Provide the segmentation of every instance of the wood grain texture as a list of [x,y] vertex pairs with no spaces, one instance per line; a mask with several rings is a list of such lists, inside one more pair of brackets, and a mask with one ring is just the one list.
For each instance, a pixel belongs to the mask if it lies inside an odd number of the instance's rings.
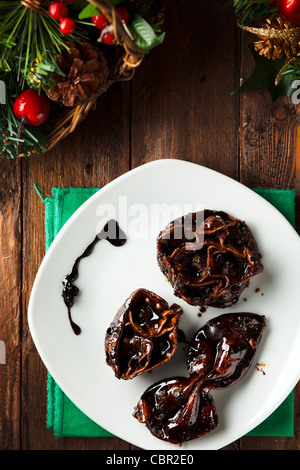
[[188,9],[185,4],[169,6],[166,28],[168,32],[165,43],[151,54],[146,63],[138,72],[132,84],[132,167],[136,166],[151,160],[162,158],[176,158],[204,164],[229,176],[236,177],[236,135],[238,124],[238,98],[231,96],[238,71],[236,57],[236,45],[237,35],[230,2],[193,2]]
[[[240,95],[240,118],[239,141],[239,157],[240,181],[250,187],[275,188],[285,188],[289,189],[295,187],[295,164],[297,155],[295,138],[299,124],[297,109],[287,97],[280,97],[274,104],[267,90],[257,90]],[[246,34],[242,36],[241,47],[242,52],[241,71],[241,78],[244,79],[250,75],[254,67],[254,60],[247,46],[254,40],[252,36]]]
[[0,309],[0,339],[5,346],[5,353],[0,365],[0,401],[1,405],[0,418],[0,448],[17,450],[20,445],[21,394],[21,306],[20,302],[21,290],[21,271],[22,265],[21,242],[22,233],[21,212],[21,162],[6,161],[1,163],[0,174],[0,272],[1,286]]
[[[30,159],[9,162],[0,160],[0,278],[2,282],[0,317],[0,340],[5,341],[8,362],[0,367],[0,449],[56,450],[91,449],[127,450],[137,448],[117,438],[67,438],[55,439],[52,432],[46,429],[47,372],[34,346],[27,324],[27,307],[34,279],[45,252],[44,219],[44,206],[34,189],[35,182],[49,195],[53,186],[101,187],[130,169],[149,161],[170,157],[199,163],[240,181],[250,187],[297,188],[297,226],[300,231],[300,148],[299,115],[296,108],[284,97],[273,104],[267,92],[262,90],[236,96],[230,94],[238,87],[240,78],[246,78],[253,69],[253,60],[247,46],[253,38],[237,30],[231,0],[215,0],[211,2],[189,0],[180,5],[169,2],[166,23],[167,36],[163,45],[153,50],[138,70],[132,82],[114,85],[99,101],[97,107],[73,134],[48,153]],[[228,446],[225,450],[290,449],[298,450],[300,446],[300,387],[295,388],[295,436],[291,438],[267,438],[244,437]]]
[[[269,93],[265,90],[258,90],[240,96],[239,157],[239,179],[242,183],[251,188],[259,187],[264,188],[295,189],[296,171],[296,161],[299,156],[299,146],[296,138],[299,127],[297,108],[285,97],[281,97],[273,104]],[[295,421],[295,437],[243,437],[240,441],[241,450],[255,449],[260,450],[264,449],[269,450],[276,449],[291,450],[299,448],[300,443],[298,430],[300,426],[299,415],[297,411],[297,399],[300,388],[299,385],[295,391],[296,406]],[[241,75],[243,79],[249,76],[254,66],[254,61],[247,46],[254,40],[252,36],[246,34],[242,36],[241,47]]]

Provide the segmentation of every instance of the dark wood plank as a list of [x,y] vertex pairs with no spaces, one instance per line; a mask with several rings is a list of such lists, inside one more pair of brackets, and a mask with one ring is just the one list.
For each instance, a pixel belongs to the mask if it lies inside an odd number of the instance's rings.
[[[267,90],[258,90],[240,95],[241,104],[240,109],[240,153],[239,157],[240,163],[240,181],[250,187],[277,188],[295,188],[296,135],[298,123],[297,108],[287,97],[280,97],[274,104]],[[246,34],[242,34],[241,51],[242,49],[241,77],[244,79],[248,77],[254,68],[254,61],[247,45],[254,41],[256,37]]]
[[[51,151],[46,154],[23,161],[23,224],[24,228],[23,265],[23,308],[26,313],[30,294],[34,279],[45,252],[44,221],[44,206],[34,190],[34,182],[50,195],[52,186],[63,187],[75,186],[80,187],[101,187],[129,169],[129,83],[123,83],[111,88],[99,101],[97,110],[90,113],[79,129]],[[46,412],[46,394],[47,372],[35,348],[28,330],[26,315],[24,315],[22,348],[23,366],[22,386],[23,392],[21,431],[23,449],[92,449],[113,448],[128,449],[127,443],[115,438],[71,438],[55,439],[51,431],[47,431],[45,426]]]
[[22,258],[21,254],[22,236],[21,209],[21,162],[9,161],[1,161],[0,178],[0,271],[1,286],[0,309],[0,336],[1,346],[0,375],[0,450],[18,449],[20,444],[20,432],[19,425],[21,417],[20,413],[21,393],[21,310],[20,306],[21,284],[21,274]]
[[[296,169],[296,160],[299,156],[299,125],[297,109],[287,97],[280,97],[274,104],[267,90],[259,90],[240,95],[240,121],[239,144],[240,181],[251,188],[260,187],[264,188],[295,189]],[[298,415],[299,405],[297,398],[299,391],[299,385],[295,391],[296,398],[295,413],[295,437],[252,437],[248,436],[241,439],[241,450],[257,449],[274,450],[297,449],[299,444],[299,419]],[[252,35],[242,34],[241,49],[242,53],[241,76],[244,79],[248,77],[254,68],[254,61],[247,46],[255,39]]]
[[166,26],[167,34],[165,42],[150,55],[142,68],[137,71],[136,78],[132,84],[132,167],[136,166],[151,160],[163,158],[176,158],[199,163],[233,177],[237,176],[236,145],[236,138],[238,122],[238,98],[231,96],[239,71],[236,51],[237,35],[231,3],[222,1],[204,2],[191,0],[180,5],[169,3]]

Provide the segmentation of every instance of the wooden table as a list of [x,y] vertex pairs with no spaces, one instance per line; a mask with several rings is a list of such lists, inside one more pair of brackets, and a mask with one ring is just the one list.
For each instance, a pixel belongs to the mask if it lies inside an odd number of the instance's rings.
[[[34,279],[45,252],[44,219],[44,206],[34,190],[34,183],[38,183],[48,194],[53,186],[64,187],[70,186],[95,187],[103,186],[130,169],[152,160],[170,157],[199,163],[240,181],[249,187],[278,188],[296,188],[300,193],[300,146],[297,107],[284,97],[273,103],[267,91],[262,90],[232,97],[231,92],[237,88],[241,77],[246,78],[253,69],[253,60],[247,46],[254,39],[236,28],[231,0],[188,0],[180,6],[170,3],[166,25],[167,35],[164,43],[150,54],[132,81],[115,85],[100,99],[97,107],[73,134],[48,153],[28,159],[0,162],[0,234],[0,277],[1,281],[0,340],[6,343],[6,364],[0,365],[0,449],[116,449],[131,449],[130,443],[114,438],[54,438],[52,432],[45,429],[47,372],[35,348],[27,324],[27,307]],[[225,449],[300,449],[300,385],[295,390],[295,438],[244,437]]]

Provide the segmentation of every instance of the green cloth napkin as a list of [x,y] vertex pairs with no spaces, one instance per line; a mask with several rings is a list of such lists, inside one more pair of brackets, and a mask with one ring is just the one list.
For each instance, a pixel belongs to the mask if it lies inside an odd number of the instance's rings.
[[[53,429],[56,438],[63,437],[101,437],[108,437],[113,435],[88,418],[81,410],[76,407],[55,382],[48,372],[47,397],[47,429]],[[46,249],[48,249],[60,229],[72,214],[90,197],[100,189],[94,188],[89,189],[83,188],[53,188],[52,193],[53,197],[49,197],[43,199],[39,189],[36,185],[36,189],[41,198],[45,203],[45,219]]]
[[[53,430],[55,437],[88,437],[113,436],[89,418],[76,407],[53,380],[52,376],[48,372],[47,401],[47,428]],[[52,197],[43,198],[39,186],[34,186],[45,205],[45,218],[46,248],[47,250],[60,229],[68,219],[89,197],[97,192],[100,188],[52,188]],[[249,436],[284,436],[288,437],[294,435],[294,394],[292,391],[282,404],[264,422],[247,434]],[[256,192],[266,199],[282,212],[292,225],[295,226],[295,191],[287,190],[255,189]]]

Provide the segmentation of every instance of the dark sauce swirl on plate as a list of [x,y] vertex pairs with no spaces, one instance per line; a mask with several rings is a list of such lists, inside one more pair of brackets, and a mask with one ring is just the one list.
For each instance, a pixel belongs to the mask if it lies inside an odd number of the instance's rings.
[[64,302],[67,307],[70,324],[75,334],[78,335],[81,333],[81,328],[72,320],[71,311],[75,298],[79,292],[79,288],[73,284],[78,276],[78,269],[81,260],[91,255],[96,244],[102,240],[107,240],[112,245],[116,247],[120,247],[124,245],[126,241],[126,236],[119,226],[118,222],[112,219],[106,223],[101,232],[97,234],[92,242],[87,246],[83,252],[75,261],[69,274],[65,276],[62,282],[63,286],[62,295]]

